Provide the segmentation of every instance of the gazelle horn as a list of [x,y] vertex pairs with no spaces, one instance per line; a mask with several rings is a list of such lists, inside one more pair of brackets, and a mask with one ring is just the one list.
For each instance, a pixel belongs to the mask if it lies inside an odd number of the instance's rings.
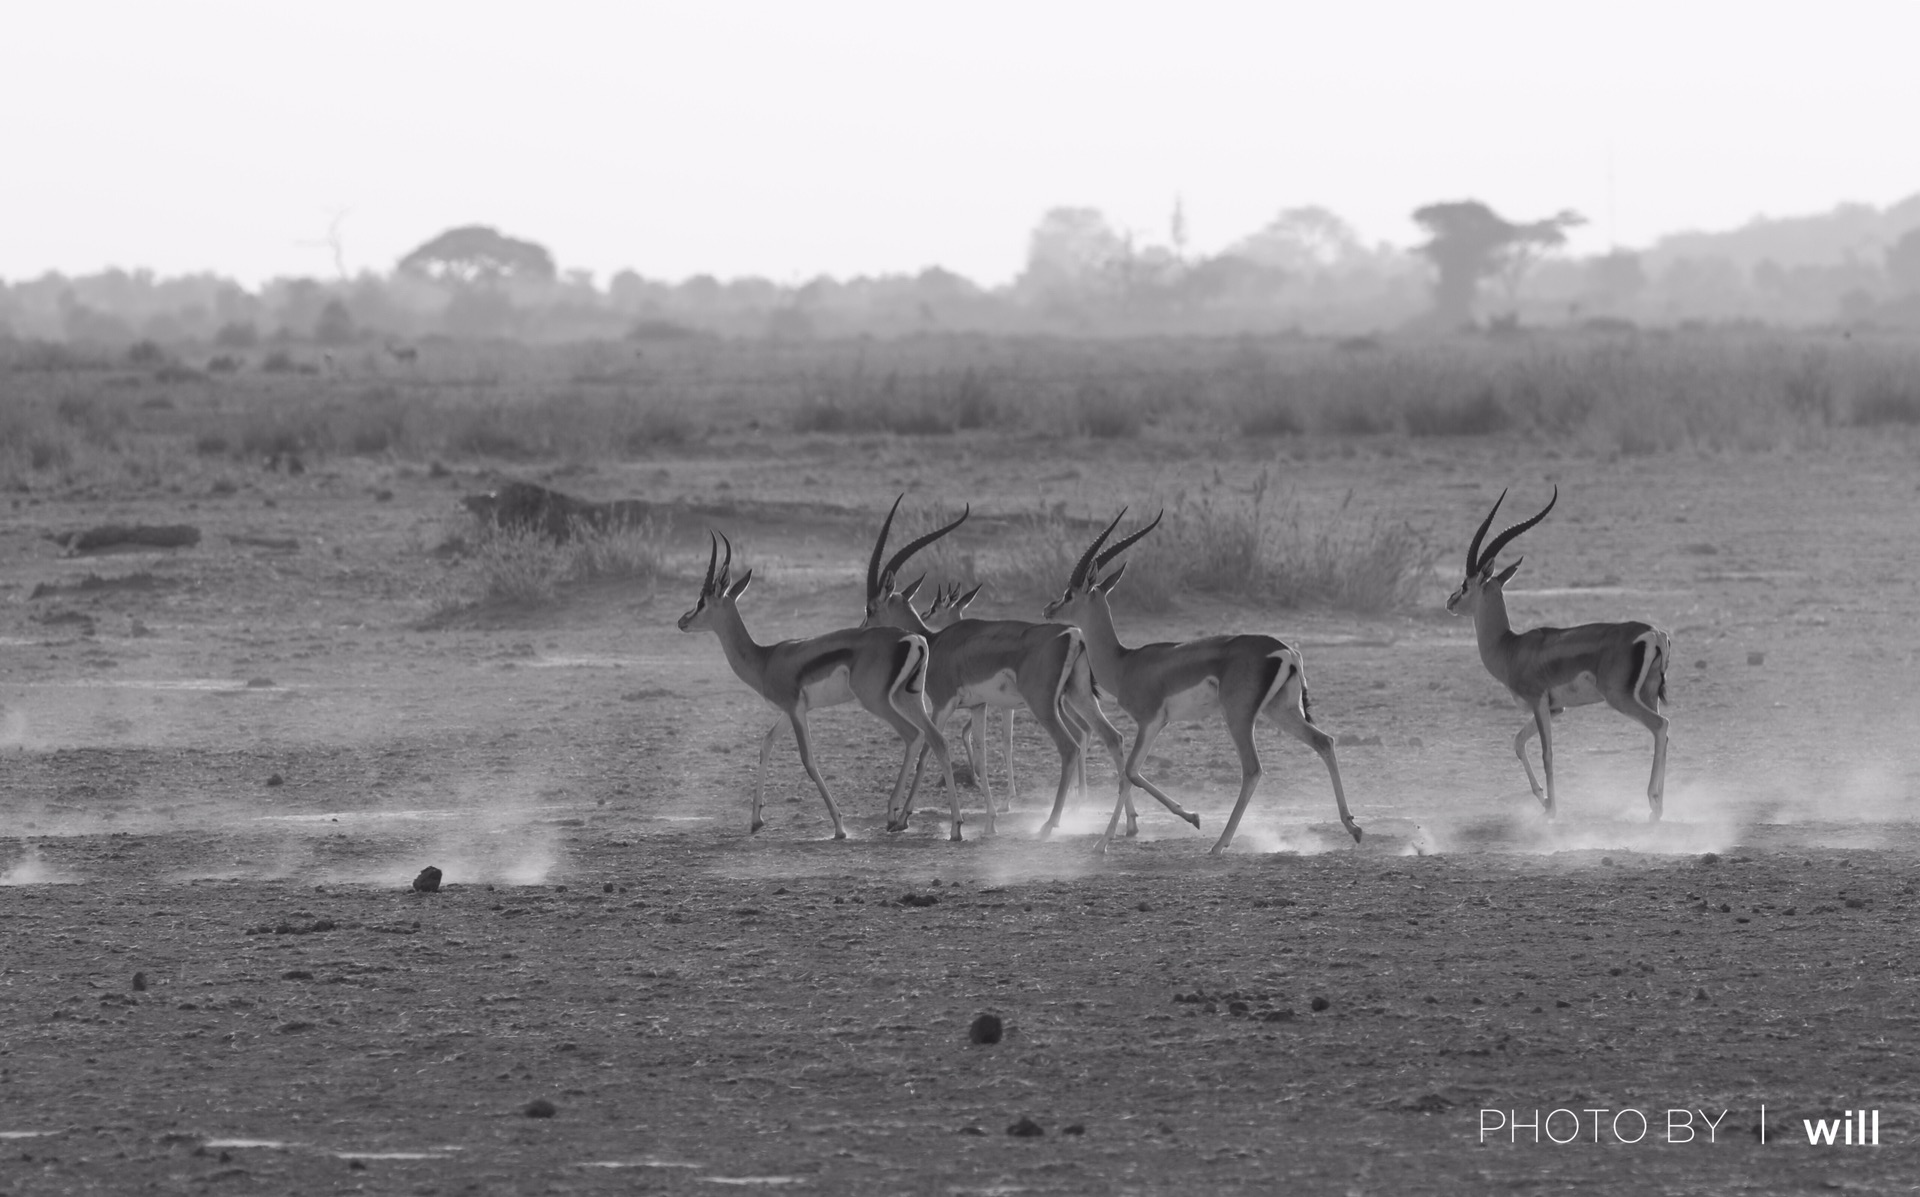
[[1478,572],[1480,557],[1480,547],[1486,532],[1505,497],[1508,492],[1504,489],[1476,531],[1469,545],[1466,562],[1466,574],[1470,577]]
[[1557,485],[1555,485],[1552,496],[1548,504],[1536,515],[1510,527],[1498,535],[1483,553],[1480,563],[1482,568],[1491,564],[1503,548],[1518,536],[1537,524],[1551,511],[1557,501]]
[[867,602],[870,607],[880,597],[880,565],[893,518],[905,496],[903,491],[896,499],[886,518],[880,531],[871,555],[867,577]]
[[[896,571],[916,552],[951,532],[966,520],[970,514],[970,504],[968,504],[960,517],[948,524],[916,539],[894,554],[879,572],[877,588],[873,592],[874,598],[890,586]],[[884,541],[885,531],[883,527],[882,540]]]
[[1093,566],[1095,554],[1126,513],[1127,508],[1123,507],[1112,522],[1091,543],[1076,564],[1069,580],[1069,589],[1080,589],[1085,585],[1090,567]]
[[716,567],[719,549],[717,536],[710,529],[710,541],[711,547],[709,564],[701,590],[701,597],[707,597],[713,593]]
[[1117,556],[1157,527],[1164,515],[1163,508],[1154,521],[1102,552],[1094,563],[1095,570],[1102,568]]

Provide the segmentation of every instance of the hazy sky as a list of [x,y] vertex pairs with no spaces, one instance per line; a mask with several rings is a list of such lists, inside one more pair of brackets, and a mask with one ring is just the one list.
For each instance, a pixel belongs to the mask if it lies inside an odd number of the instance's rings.
[[332,273],[324,235],[337,211],[350,269],[379,269],[447,226],[482,222],[549,245],[563,266],[660,276],[761,274],[783,281],[944,265],[989,284],[1014,275],[1038,215],[1055,204],[1093,205],[1148,239],[1163,237],[1176,195],[1184,199],[1193,248],[1218,250],[1290,206],[1319,202],[1347,216],[1368,240],[1414,241],[1408,211],[1425,202],[1476,196],[1517,219],[1574,207],[1593,219],[1575,249],[1641,244],[1663,232],[1825,209],[1845,199],[1884,205],[1920,189],[1914,118],[1920,111],[1920,10],[1905,0],[1781,3],[1601,0],[1125,4],[1114,0],[973,0],[960,4],[810,0],[493,4],[470,0],[244,0],[0,0],[0,279],[141,265],[165,273],[214,269],[253,282],[275,274]]

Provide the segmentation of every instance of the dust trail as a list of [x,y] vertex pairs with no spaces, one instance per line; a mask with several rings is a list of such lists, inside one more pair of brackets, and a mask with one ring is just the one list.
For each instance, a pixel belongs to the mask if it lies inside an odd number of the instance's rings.
[[1743,827],[1735,821],[1721,819],[1691,820],[1669,819],[1653,825],[1642,817],[1609,819],[1563,813],[1551,823],[1536,809],[1475,819],[1424,818],[1417,826],[1419,834],[1408,844],[1408,851],[1424,855],[1468,854],[1477,852],[1534,855],[1611,850],[1648,855],[1686,855],[1725,851],[1742,841]]
[[18,886],[60,884],[75,884],[82,880],[78,875],[49,864],[42,858],[37,849],[30,849],[22,858],[0,875],[0,886]]

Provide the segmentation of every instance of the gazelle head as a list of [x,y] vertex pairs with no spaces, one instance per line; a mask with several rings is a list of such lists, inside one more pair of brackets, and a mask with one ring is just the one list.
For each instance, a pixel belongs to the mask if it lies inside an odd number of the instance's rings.
[[1101,546],[1127,512],[1125,507],[1094,540],[1077,562],[1063,595],[1043,608],[1043,618],[1076,624],[1087,610],[1087,604],[1097,601],[1103,604],[1126,570],[1125,561],[1107,575],[1100,574],[1106,565],[1158,526],[1165,513],[1163,509],[1151,523],[1102,551]]
[[1557,484],[1549,502],[1539,513],[1504,530],[1482,551],[1482,541],[1507,492],[1504,490],[1476,531],[1467,552],[1465,576],[1460,586],[1447,599],[1447,609],[1453,614],[1471,616],[1477,613],[1483,592],[1490,589],[1497,593],[1516,573],[1523,559],[1518,559],[1497,574],[1492,571],[1498,555],[1510,542],[1545,518],[1557,501]]
[[[936,591],[929,605],[921,614],[922,621],[930,627],[941,628],[966,618],[965,610],[978,595],[984,584],[977,584],[969,590],[961,591],[960,584],[956,582]],[[924,575],[901,592],[906,597],[911,599],[924,579]]]
[[[679,618],[678,626],[683,632],[711,627],[715,612],[723,607],[731,608],[740,595],[749,587],[753,572],[749,568],[738,581],[730,581],[731,545],[725,537],[710,532],[711,549],[709,565],[696,605]],[[726,544],[725,562],[719,560],[721,542]]]
[[911,600],[922,579],[918,579],[903,590],[895,590],[896,573],[916,552],[951,532],[967,519],[970,512],[970,503],[957,520],[915,539],[881,564],[892,521],[905,494],[898,497],[883,524],[871,555],[867,577],[864,627],[881,626],[912,627],[920,622],[919,613],[912,608]]

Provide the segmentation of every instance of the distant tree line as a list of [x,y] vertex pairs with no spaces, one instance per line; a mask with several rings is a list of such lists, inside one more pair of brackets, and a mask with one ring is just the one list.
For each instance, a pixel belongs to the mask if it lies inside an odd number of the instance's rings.
[[1583,257],[1566,254],[1567,233],[1584,222],[1574,211],[1518,222],[1473,199],[1430,204],[1410,214],[1427,239],[1410,248],[1365,243],[1340,216],[1321,207],[1294,207],[1213,255],[1191,253],[1177,206],[1163,238],[1121,229],[1094,208],[1064,207],[1045,212],[1030,234],[1023,272],[1007,286],[986,288],[948,270],[782,284],[762,278],[656,280],[625,269],[601,284],[587,271],[561,269],[545,247],[480,225],[449,229],[402,257],[391,271],[345,279],[283,278],[251,290],[212,273],[162,278],[144,270],[0,281],[0,337],[98,343],[202,343],[236,351],[289,340],[339,346],[439,336],[557,341],[598,338],[898,336],[947,333],[1128,335],[1300,332],[1341,335],[1419,328],[1437,332],[1591,322],[1612,326],[1710,321],[1920,325],[1920,194],[1884,210],[1849,204],[1823,215],[1753,223],[1728,233],[1671,235],[1644,251],[1619,250]]

